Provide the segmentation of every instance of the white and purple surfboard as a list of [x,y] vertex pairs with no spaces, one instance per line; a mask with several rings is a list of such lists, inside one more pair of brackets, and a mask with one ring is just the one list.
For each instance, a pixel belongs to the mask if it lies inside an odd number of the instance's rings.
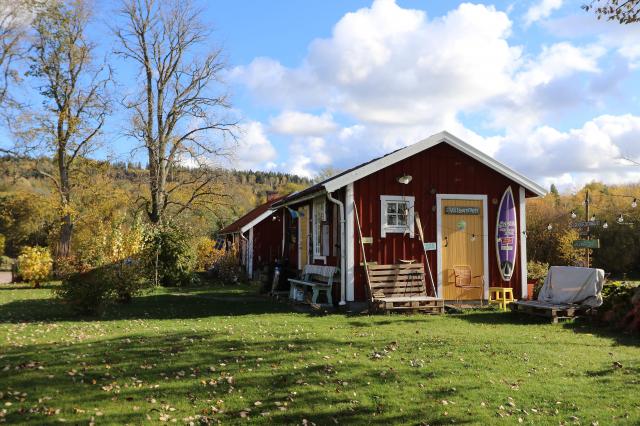
[[508,281],[512,278],[516,257],[517,245],[518,241],[515,203],[511,187],[508,187],[505,191],[500,202],[497,215],[496,230],[496,251],[498,264],[502,279]]

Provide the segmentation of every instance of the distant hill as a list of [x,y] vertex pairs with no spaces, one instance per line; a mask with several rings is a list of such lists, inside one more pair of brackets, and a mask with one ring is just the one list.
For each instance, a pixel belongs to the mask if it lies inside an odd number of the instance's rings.
[[[0,157],[0,234],[7,236],[7,254],[15,255],[19,247],[26,245],[46,245],[56,228],[56,205],[58,198],[53,181],[40,172],[55,174],[55,163],[49,158],[17,158]],[[310,180],[291,174],[273,172],[214,169],[218,176],[221,196],[212,200],[208,206],[183,214],[180,219],[191,231],[204,235],[211,235],[265,201],[269,192],[284,194],[303,189],[311,184]],[[91,222],[83,224],[82,220],[106,222],[116,215],[135,213],[136,204],[146,192],[146,169],[138,163],[100,161],[85,159],[82,164],[83,178],[78,182],[75,197],[79,220],[77,227],[84,227],[90,232]]]

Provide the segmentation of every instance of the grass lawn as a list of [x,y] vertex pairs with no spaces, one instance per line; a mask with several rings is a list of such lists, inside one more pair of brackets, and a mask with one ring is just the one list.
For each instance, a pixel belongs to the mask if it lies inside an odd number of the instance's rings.
[[12,423],[40,425],[65,421],[72,424],[130,424],[170,422],[200,423],[329,424],[450,424],[640,424],[640,339],[575,324],[549,325],[492,311],[440,316],[406,315],[350,316],[339,314],[320,316],[291,312],[287,306],[255,296],[249,287],[178,290],[161,289],[135,299],[131,305],[111,307],[101,319],[74,319],[52,297],[50,289],[31,289],[5,285],[0,288],[0,419]]

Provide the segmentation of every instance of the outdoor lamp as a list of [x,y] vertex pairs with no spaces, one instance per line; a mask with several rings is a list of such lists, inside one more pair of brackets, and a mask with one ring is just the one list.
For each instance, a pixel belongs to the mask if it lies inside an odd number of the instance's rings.
[[596,217],[594,213],[591,217],[591,219],[590,219],[592,222],[596,220]]
[[602,226],[603,229],[607,229],[608,227],[608,223],[605,219],[605,221]]
[[574,219],[578,216],[576,214],[575,211],[572,210],[571,213],[571,218]]
[[547,227],[547,228],[550,232],[553,228],[552,224],[550,222]]
[[620,214],[617,220],[619,224],[620,223],[624,222],[623,214]]
[[631,204],[632,209],[633,208],[636,208],[637,206],[637,200],[638,199],[634,198]]
[[406,175],[401,176],[396,179],[399,183],[404,184],[409,184],[412,180],[412,176],[410,175]]

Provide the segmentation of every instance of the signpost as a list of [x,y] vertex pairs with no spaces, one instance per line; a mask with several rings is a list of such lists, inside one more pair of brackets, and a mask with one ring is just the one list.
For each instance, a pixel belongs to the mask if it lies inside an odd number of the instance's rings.
[[573,247],[576,248],[592,249],[596,249],[600,248],[600,243],[599,239],[584,239],[580,240],[577,240],[573,241]]
[[601,224],[599,220],[595,220],[593,221],[584,221],[574,222],[570,224],[570,227],[580,229],[594,227],[600,226],[600,224]]

